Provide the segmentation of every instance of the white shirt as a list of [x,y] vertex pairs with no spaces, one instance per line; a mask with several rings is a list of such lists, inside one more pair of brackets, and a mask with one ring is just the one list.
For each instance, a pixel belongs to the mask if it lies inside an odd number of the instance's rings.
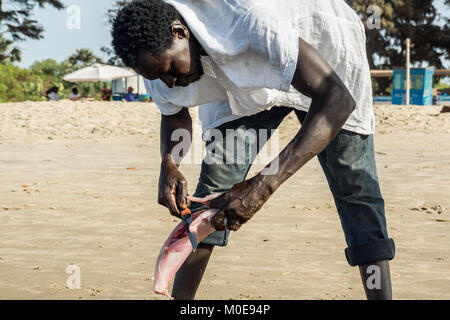
[[229,105],[228,98],[225,90],[216,79],[210,77],[205,74],[200,79],[186,87],[180,87],[168,88],[160,79],[154,80],[143,79],[148,93],[160,110],[163,115],[172,115],[177,113],[184,107],[192,107],[199,106],[199,117],[203,131],[212,128],[216,128],[222,124],[236,119],[241,117],[238,115],[233,115]]
[[59,101],[61,99],[58,94],[52,91],[52,93],[51,91],[48,95],[48,100],[51,101]]
[[69,95],[69,99],[71,99],[75,98],[78,99],[83,97],[79,94],[76,94],[72,93],[70,94]]
[[[209,56],[201,59],[206,73],[200,81],[191,84],[185,88],[164,89],[164,84],[158,80],[151,81],[147,88],[163,114],[174,114],[184,107],[201,106],[205,111],[199,115],[203,128],[211,127],[219,122],[213,109],[219,108],[224,117],[252,115],[275,106],[289,106],[307,112],[312,101],[301,94],[290,85],[296,68],[298,53],[298,38],[300,37],[314,47],[335,71],[346,85],[356,102],[356,108],[342,128],[362,134],[373,134],[375,130],[375,122],[372,106],[372,90],[369,65],[366,56],[364,27],[358,15],[342,0],[164,0],[174,6],[183,17],[194,35]],[[158,101],[158,94],[162,97],[162,101]],[[206,93],[213,88],[213,93]]]

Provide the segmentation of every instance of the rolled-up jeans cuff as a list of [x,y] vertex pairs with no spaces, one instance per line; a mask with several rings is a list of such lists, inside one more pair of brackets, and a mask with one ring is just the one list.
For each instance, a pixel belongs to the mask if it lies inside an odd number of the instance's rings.
[[392,260],[395,255],[395,245],[394,240],[389,238],[390,239],[382,239],[356,246],[352,246],[345,249],[345,252],[348,263],[352,266],[355,266],[367,264],[374,262],[386,260]]

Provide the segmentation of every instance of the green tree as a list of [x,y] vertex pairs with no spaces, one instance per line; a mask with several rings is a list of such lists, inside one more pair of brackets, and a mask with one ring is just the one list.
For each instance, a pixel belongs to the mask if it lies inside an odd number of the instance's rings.
[[57,78],[62,78],[64,75],[64,70],[63,65],[52,59],[45,59],[47,60],[38,61],[34,62],[31,66],[30,69],[33,73],[40,74]]
[[[442,18],[448,22],[448,17],[442,17],[435,6],[437,1],[427,0],[376,0],[370,2],[366,0],[345,1],[350,4],[360,16],[366,28],[367,48],[368,59],[371,69],[388,69],[405,64],[405,41],[409,37],[414,45],[411,51],[411,63],[415,66],[431,65],[437,68],[444,68],[445,58],[450,58],[450,29],[447,23],[442,24]],[[376,5],[380,10],[380,28],[369,28],[370,24],[367,20],[373,18],[375,13],[369,11],[369,6]],[[391,79],[379,78],[377,80],[380,92],[385,92],[391,83]],[[448,0],[446,0],[446,6],[450,5]]]
[[123,63],[121,59],[119,58],[111,47],[101,47],[101,49],[100,49],[108,58],[109,59],[105,62],[106,64],[121,67],[126,67]]
[[59,63],[52,59],[47,59],[40,61],[35,61],[29,69],[23,69],[17,66],[10,64],[0,64],[0,102],[17,102],[29,100],[36,101],[44,101],[47,99],[39,94],[54,86],[59,87],[59,95],[63,98],[67,98],[74,86],[78,87],[79,91],[86,97],[100,98],[100,90],[105,85],[109,85],[108,83],[90,82],[70,83],[63,80],[64,75],[75,70],[67,58],[64,62]]
[[95,55],[92,50],[83,48],[81,49],[77,49],[75,53],[70,56],[67,60],[72,66],[75,70],[89,66],[95,63],[100,63],[102,62],[100,58]]
[[113,5],[110,9],[107,10],[107,15],[106,13],[108,23],[109,23],[111,26],[113,22],[115,17],[120,9],[131,2],[133,1],[131,0],[115,0],[114,4]]
[[46,77],[41,74],[36,74],[26,69],[22,69],[19,67],[12,65],[0,65],[0,102],[18,102],[28,100],[33,100],[37,101],[46,99],[38,93],[46,89],[47,88],[55,85],[61,88],[62,82],[55,81],[55,79],[51,77]]
[[[9,36],[4,38],[6,38],[10,45],[17,41],[22,41],[28,38],[33,39],[39,39],[43,38],[43,28],[37,21],[32,19],[32,12],[36,5],[42,8],[47,4],[57,9],[65,8],[62,2],[58,0],[0,0],[0,33]],[[9,52],[11,61],[20,61],[20,50],[16,47]]]
[[1,33],[0,35],[0,64],[9,64],[15,61],[20,61],[21,59],[21,51],[16,48],[12,48],[11,50],[11,46],[13,43],[13,41],[4,39],[3,35]]

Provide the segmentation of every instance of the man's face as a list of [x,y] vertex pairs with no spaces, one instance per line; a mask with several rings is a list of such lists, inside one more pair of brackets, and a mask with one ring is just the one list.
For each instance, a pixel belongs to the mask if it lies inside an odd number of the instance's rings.
[[146,78],[150,80],[160,79],[170,88],[177,86],[187,87],[190,83],[198,81],[203,74],[203,70],[200,59],[200,49],[198,43],[191,37],[188,29],[177,20],[172,26],[172,32],[173,42],[170,48],[157,55],[152,54],[144,49],[139,51],[137,57],[137,64],[134,70]]

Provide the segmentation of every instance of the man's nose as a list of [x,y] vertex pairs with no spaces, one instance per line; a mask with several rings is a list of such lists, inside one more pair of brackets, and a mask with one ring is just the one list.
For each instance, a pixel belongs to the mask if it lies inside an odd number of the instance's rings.
[[176,83],[177,78],[171,75],[165,75],[160,77],[161,81],[163,81],[169,88],[173,88],[175,85],[175,81]]

